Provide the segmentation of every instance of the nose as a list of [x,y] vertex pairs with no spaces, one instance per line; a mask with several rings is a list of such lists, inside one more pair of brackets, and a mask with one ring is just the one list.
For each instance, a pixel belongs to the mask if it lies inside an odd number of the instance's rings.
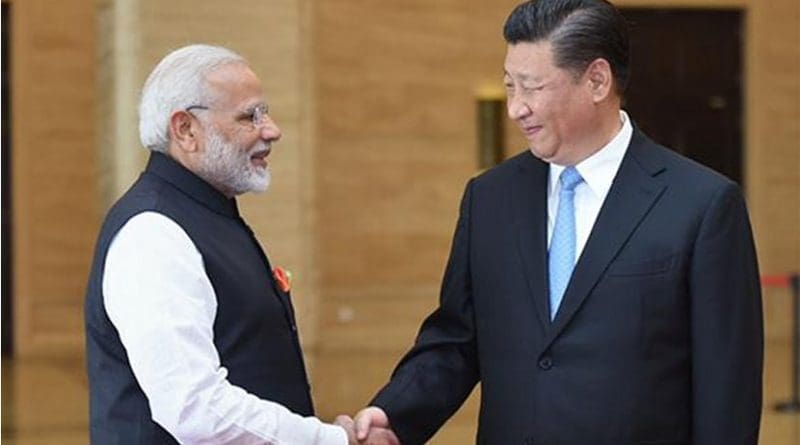
[[511,96],[507,100],[507,111],[509,118],[516,121],[524,118],[530,115],[531,111],[530,107],[520,98]]
[[265,116],[265,121],[260,130],[261,134],[260,133],[261,138],[267,141],[272,142],[277,142],[281,138],[282,134],[281,130],[272,118],[268,116]]

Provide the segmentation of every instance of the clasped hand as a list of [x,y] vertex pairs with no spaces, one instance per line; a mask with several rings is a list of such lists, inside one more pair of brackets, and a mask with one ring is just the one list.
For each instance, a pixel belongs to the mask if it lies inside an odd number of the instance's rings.
[[346,415],[341,415],[336,418],[334,424],[343,427],[347,433],[349,445],[400,445],[399,440],[391,429],[387,416],[383,410],[377,407],[367,407],[359,412],[354,419]]

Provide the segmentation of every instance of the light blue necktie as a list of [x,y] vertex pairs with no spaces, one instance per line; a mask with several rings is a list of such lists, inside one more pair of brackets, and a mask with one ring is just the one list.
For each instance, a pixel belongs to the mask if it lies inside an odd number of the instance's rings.
[[565,291],[570,279],[575,264],[576,240],[574,194],[574,188],[584,180],[574,167],[566,167],[559,176],[561,185],[558,208],[549,251],[549,287],[550,317],[554,319],[562,300]]

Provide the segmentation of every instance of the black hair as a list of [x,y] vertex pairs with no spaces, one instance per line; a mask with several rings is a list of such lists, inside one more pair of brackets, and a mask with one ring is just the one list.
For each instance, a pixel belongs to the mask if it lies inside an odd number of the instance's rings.
[[510,44],[525,42],[535,43],[545,41],[551,44],[556,66],[571,71],[576,77],[584,73],[589,64],[598,58],[605,59],[609,64],[614,77],[617,91],[621,96],[627,87],[629,76],[629,43],[627,23],[619,11],[610,2],[603,0],[531,0],[518,5],[511,13],[505,23],[503,32],[505,40]]

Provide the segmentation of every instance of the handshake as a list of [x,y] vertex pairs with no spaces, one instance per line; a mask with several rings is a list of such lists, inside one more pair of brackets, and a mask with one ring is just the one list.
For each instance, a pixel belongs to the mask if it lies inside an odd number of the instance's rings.
[[335,420],[334,424],[344,428],[347,433],[349,445],[400,445],[399,440],[391,429],[389,424],[388,417],[382,409],[377,407],[367,407],[359,412],[354,419],[347,415],[339,415]]

